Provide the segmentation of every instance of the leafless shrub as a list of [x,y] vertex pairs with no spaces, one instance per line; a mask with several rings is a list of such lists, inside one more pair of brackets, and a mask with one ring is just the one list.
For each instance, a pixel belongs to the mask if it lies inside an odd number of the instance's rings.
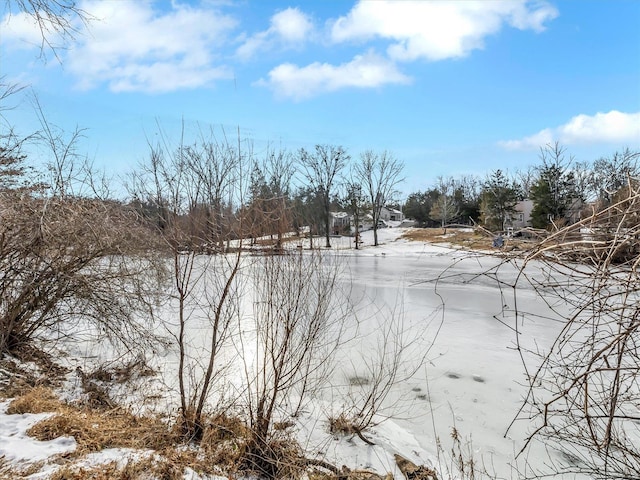
[[241,336],[246,380],[248,387],[246,401],[251,432],[244,456],[244,463],[247,468],[267,478],[282,478],[284,467],[291,464],[282,460],[297,458],[295,465],[300,465],[300,452],[280,457],[281,450],[289,443],[285,450],[295,447],[285,433],[274,428],[275,421],[296,416],[307,395],[323,378],[331,356],[339,344],[345,318],[344,302],[336,286],[339,267],[329,256],[317,251],[306,253],[293,249],[285,255],[260,257],[255,263],[252,276],[254,280],[255,300],[252,316],[254,329],[244,328]]
[[[554,474],[584,473],[594,478],[609,479],[640,479],[640,308],[640,278],[637,273],[640,262],[640,193],[637,180],[629,179],[626,187],[619,190],[612,205],[573,225],[565,227],[543,240],[525,259],[521,275],[528,280],[553,309],[558,302],[572,311],[548,352],[541,356],[539,366],[530,372],[528,395],[518,418],[528,418],[536,425],[525,447],[535,438],[562,452],[562,460],[551,465]],[[528,277],[525,268],[533,261],[540,262],[547,274],[544,280]]]
[[[135,208],[146,218],[150,229],[161,241],[162,247],[156,251],[167,264],[171,274],[164,290],[176,315],[165,322],[170,336],[174,339],[179,361],[177,377],[180,400],[180,417],[178,421],[186,438],[195,442],[203,439],[205,411],[214,385],[225,364],[219,360],[221,352],[228,341],[239,312],[240,278],[239,274],[243,257],[242,216],[232,214],[234,207],[242,202],[242,150],[225,139],[219,140],[212,133],[210,138],[204,138],[191,145],[186,145],[183,140],[173,146],[162,133],[160,145],[150,146],[150,158],[134,176],[129,187]],[[198,346],[194,344],[192,325],[205,333],[198,340]],[[208,353],[203,360],[203,347]],[[234,249],[229,247],[234,240]]]
[[43,182],[44,175],[29,169],[26,156],[21,151],[22,141],[11,136],[1,137],[0,158],[0,353],[15,353],[28,347],[31,340],[58,338],[63,335],[78,337],[84,330],[132,348],[137,341],[145,341],[152,338],[141,321],[143,316],[149,318],[154,288],[152,271],[161,274],[152,256],[146,255],[153,239],[145,240],[147,231],[141,219],[133,210],[114,200],[86,196],[82,187],[90,184],[94,173],[88,168],[81,168],[82,159],[77,150],[80,130],[68,135],[48,122],[36,99],[36,111],[43,129],[31,138],[44,147],[52,160],[47,166],[51,182]]
[[[35,337],[71,322],[88,321],[99,328],[103,335],[130,342],[142,333],[142,324],[132,321],[136,314],[148,308],[148,286],[139,274],[149,270],[149,260],[144,257],[139,240],[142,229],[133,212],[115,202],[106,202],[75,198],[49,198],[9,191],[0,192],[0,283],[0,351],[11,352],[22,348]],[[142,254],[133,261],[130,256],[137,253]],[[69,330],[61,327],[61,334]]]

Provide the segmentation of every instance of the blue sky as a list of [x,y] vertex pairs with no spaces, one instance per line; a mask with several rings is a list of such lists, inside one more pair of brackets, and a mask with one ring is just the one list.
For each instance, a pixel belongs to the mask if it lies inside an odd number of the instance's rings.
[[625,147],[640,150],[640,2],[633,0],[546,1],[333,1],[176,1],[80,0],[80,4],[94,19],[56,58],[38,59],[39,36],[33,25],[19,13],[1,12],[0,71],[6,80],[31,86],[11,103],[17,107],[4,115],[24,135],[39,127],[29,97],[35,93],[51,122],[65,129],[86,128],[82,148],[100,166],[119,174],[146,158],[148,138],[154,139],[159,124],[170,137],[177,139],[184,120],[188,139],[211,127],[234,137],[237,129],[260,150],[269,144],[295,150],[319,143],[342,145],[356,158],[364,149],[389,150],[406,163],[404,193],[429,188],[438,175],[484,174],[495,168],[514,170],[538,163],[539,146],[558,139],[577,160],[592,160]]

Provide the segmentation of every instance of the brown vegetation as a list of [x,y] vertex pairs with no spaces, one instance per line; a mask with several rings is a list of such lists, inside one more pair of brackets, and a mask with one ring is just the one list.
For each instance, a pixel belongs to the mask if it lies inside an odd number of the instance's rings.
[[[148,416],[136,416],[121,408],[97,409],[90,406],[69,404],[61,401],[49,387],[36,387],[13,399],[9,405],[7,414],[52,413],[49,417],[37,423],[28,430],[28,435],[43,441],[66,436],[73,436],[78,446],[73,453],[64,455],[63,466],[55,472],[52,478],[61,479],[151,478],[150,474],[163,478],[175,479],[182,478],[186,467],[199,472],[215,474],[236,471],[250,431],[239,418],[221,414],[206,418],[203,438],[198,449],[184,446],[179,429],[173,428],[160,418]],[[92,467],[78,467],[76,462],[87,454],[101,451],[107,448],[129,448],[142,451],[136,457],[120,463],[112,462]],[[12,466],[8,464],[0,467],[0,477],[18,478],[38,470],[43,466]],[[285,444],[290,449],[294,442],[286,442],[280,447],[283,451]]]
[[495,235],[482,228],[467,228],[447,228],[445,235],[442,228],[412,228],[403,233],[402,238],[413,241],[419,241],[468,250],[499,251],[528,250],[534,246],[537,241],[518,238],[505,238],[505,245],[500,249],[493,247],[493,239]]
[[463,229],[458,229],[448,228],[446,235],[442,228],[412,228],[403,233],[402,238],[413,241],[419,241],[438,244],[457,246],[468,249],[492,249],[492,237],[482,231],[475,230],[471,231],[467,228]]

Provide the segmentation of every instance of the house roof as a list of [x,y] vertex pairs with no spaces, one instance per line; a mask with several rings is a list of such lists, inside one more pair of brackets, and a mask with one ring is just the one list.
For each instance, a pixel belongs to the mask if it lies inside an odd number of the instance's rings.
[[393,208],[387,207],[382,207],[384,208],[390,212],[393,213],[401,214],[402,212],[399,210]]

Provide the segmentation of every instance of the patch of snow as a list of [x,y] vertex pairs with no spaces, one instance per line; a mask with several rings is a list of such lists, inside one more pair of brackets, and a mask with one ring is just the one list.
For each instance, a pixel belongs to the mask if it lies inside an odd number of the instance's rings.
[[51,416],[51,413],[31,414],[16,414],[10,415],[6,414],[10,401],[0,402],[0,456],[11,462],[20,463],[24,462],[33,463],[47,459],[54,455],[75,451],[77,445],[74,437],[61,437],[48,441],[40,441],[27,435],[27,430],[37,423]]

